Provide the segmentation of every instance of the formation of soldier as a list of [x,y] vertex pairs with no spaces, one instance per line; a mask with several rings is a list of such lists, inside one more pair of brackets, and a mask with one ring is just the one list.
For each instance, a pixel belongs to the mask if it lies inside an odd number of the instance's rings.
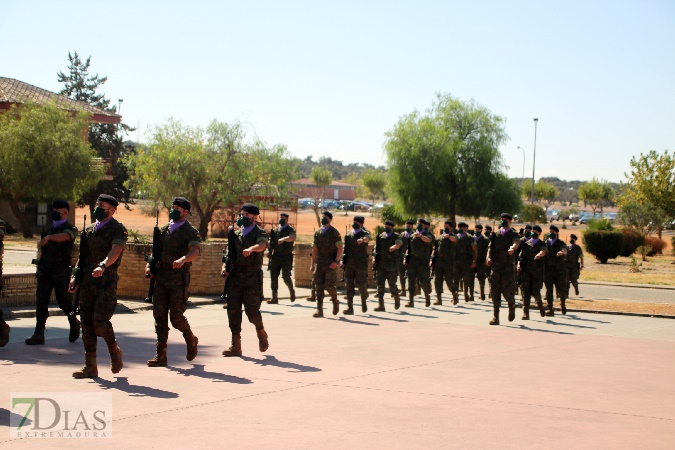
[[[477,278],[480,300],[486,300],[486,280],[489,284],[494,313],[490,325],[499,325],[502,296],[508,307],[508,321],[515,320],[515,296],[520,287],[523,304],[523,320],[529,320],[529,308],[533,297],[542,316],[554,316],[554,288],[560,300],[561,312],[565,315],[570,283],[578,296],[578,278],[583,265],[583,254],[573,233],[569,245],[559,239],[557,226],[551,225],[545,240],[540,225],[528,226],[519,233],[511,227],[512,217],[504,212],[498,231],[477,223],[472,233],[466,223],[446,220],[437,237],[430,230],[430,222],[424,218],[408,221],[402,233],[395,232],[393,221],[385,220],[384,231],[376,236],[372,254],[367,251],[373,239],[362,216],[356,216],[343,242],[340,232],[332,226],[333,214],[324,210],[320,228],[313,236],[310,268],[317,318],[323,317],[323,301],[326,291],[331,298],[333,315],[338,314],[337,269],[342,266],[347,296],[346,316],[354,314],[353,300],[358,289],[362,312],[368,312],[368,265],[371,257],[377,283],[377,311],[385,311],[384,295],[387,282],[397,310],[401,304],[401,293],[409,292],[406,307],[415,308],[415,297],[423,293],[426,307],[431,307],[431,279],[435,277],[436,305],[441,305],[444,283],[452,294],[452,303],[457,306],[461,290],[465,302],[473,302]],[[114,197],[102,193],[98,198],[94,212],[95,222],[82,231],[80,258],[75,267],[84,271],[79,278],[69,270],[77,228],[68,222],[69,204],[61,200],[52,203],[52,228],[42,236],[40,258],[37,262],[36,325],[33,335],[25,341],[29,345],[43,345],[50,296],[53,289],[59,306],[68,319],[70,327],[69,340],[75,343],[81,331],[85,354],[85,366],[72,374],[75,379],[97,377],[97,341],[100,336],[109,348],[111,372],[117,373],[123,369],[123,353],[116,340],[112,320],[117,302],[117,274],[127,237],[127,229],[113,217],[119,204]],[[255,327],[261,353],[270,348],[260,309],[263,299],[263,256],[266,250],[271,274],[272,304],[278,304],[278,279],[280,275],[289,289],[291,303],[296,299],[291,275],[296,234],[285,213],[280,214],[279,226],[268,233],[256,223],[261,210],[253,204],[244,204],[240,210],[236,228],[230,228],[228,247],[229,263],[223,263],[221,273],[226,279],[228,321],[232,336],[231,346],[222,353],[226,357],[242,356],[241,337],[242,309]],[[199,257],[200,233],[186,219],[191,213],[190,201],[182,197],[175,197],[169,214],[170,222],[159,230],[159,245],[162,250],[153,272],[150,261],[145,270],[146,278],[155,278],[152,298],[157,340],[155,356],[146,362],[149,367],[166,367],[169,324],[182,333],[186,343],[186,360],[191,361],[197,356],[199,340],[193,333],[185,314],[189,293],[191,264]],[[8,343],[10,330],[0,310],[0,348]],[[0,220],[0,253],[6,224]],[[65,292],[76,293],[75,306]],[[540,290],[546,286],[545,308]]]

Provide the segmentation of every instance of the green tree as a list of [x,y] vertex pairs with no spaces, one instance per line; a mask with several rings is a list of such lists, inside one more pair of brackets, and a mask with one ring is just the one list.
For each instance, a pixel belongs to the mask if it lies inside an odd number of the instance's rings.
[[30,225],[24,220],[18,205],[22,199],[47,202],[59,198],[75,200],[101,177],[101,171],[92,168],[92,159],[96,154],[83,138],[83,134],[87,127],[89,116],[83,112],[73,112],[60,109],[54,104],[41,105],[25,104],[19,107],[14,106],[7,112],[0,114],[0,193],[8,202],[13,213],[19,221],[23,236],[29,238],[33,236]]
[[362,177],[364,186],[368,189],[374,206],[375,202],[375,197],[381,197],[384,195],[386,184],[387,183],[385,174],[381,171],[373,169],[369,169],[363,173]]
[[547,221],[546,213],[544,209],[540,206],[535,204],[528,204],[523,207],[522,212],[522,218],[523,222],[534,224],[545,224]]
[[642,232],[646,232],[648,235],[658,231],[659,226],[668,219],[663,210],[658,206],[647,203],[641,204],[634,201],[629,201],[624,198],[620,198],[621,204],[621,208],[617,220],[623,225],[634,228]]
[[437,94],[436,99],[430,108],[423,114],[416,111],[401,118],[391,131],[386,133],[385,152],[387,159],[390,190],[398,205],[406,215],[437,213],[455,220],[457,215],[476,217],[486,214],[484,203],[479,200],[486,190],[491,190],[505,179],[497,175],[503,173],[503,159],[498,149],[507,138],[504,128],[504,119],[472,101],[463,102],[448,95]]
[[[78,202],[80,206],[88,205],[92,215],[98,194],[104,192],[115,196],[120,200],[126,203],[130,203],[130,191],[124,186],[129,177],[128,169],[124,162],[126,157],[135,152],[135,145],[125,145],[123,141],[123,134],[135,130],[123,123],[116,125],[112,124],[90,123],[88,129],[88,139],[90,144],[101,158],[112,158],[113,164],[113,180],[101,180],[94,186],[82,195]],[[60,71],[56,74],[58,82],[63,83],[63,88],[59,93],[75,100],[84,102],[96,107],[117,114],[117,107],[98,90],[108,81],[108,76],[90,75],[91,56],[83,61],[75,50],[74,54],[68,53],[68,68],[66,73]]]
[[632,158],[630,163],[631,167],[631,173],[626,175],[628,183],[623,194],[618,200],[623,209],[628,203],[634,203],[654,209],[656,215],[662,218],[655,227],[660,240],[662,236],[662,226],[663,218],[670,219],[675,217],[675,155],[670,155],[667,149],[662,155],[652,149],[647,155],[641,154],[639,158]]
[[319,211],[319,205],[323,203],[324,199],[325,189],[333,182],[332,173],[328,168],[316,166],[312,170],[310,176],[313,186],[308,190],[314,201],[313,209],[315,213],[318,227],[321,227]]
[[365,198],[368,194],[367,189],[364,185],[362,177],[360,172],[350,172],[342,181],[347,183],[352,184],[356,186],[355,193],[355,198],[359,199],[360,198]]
[[[559,190],[552,183],[539,179],[534,186],[534,201],[539,202],[544,200],[549,207],[559,195]],[[521,183],[522,196],[529,199],[531,197],[532,189],[532,179],[527,179]]]
[[579,199],[584,201],[590,205],[595,215],[596,208],[600,208],[600,213],[603,213],[603,207],[610,204],[611,201],[615,194],[614,190],[607,181],[594,178],[589,182],[582,183],[579,187],[578,192]]
[[243,127],[240,123],[228,124],[214,120],[205,128],[189,126],[181,122],[170,119],[166,124],[152,127],[149,133],[149,145],[126,159],[132,174],[129,184],[142,191],[152,200],[168,208],[174,196],[184,196],[190,200],[199,221],[198,226],[201,235],[206,239],[209,226],[217,209],[238,204],[241,196],[253,194],[282,196],[287,193],[289,181],[294,178],[296,167],[288,156],[286,146],[278,145],[269,148],[259,140],[248,141]]

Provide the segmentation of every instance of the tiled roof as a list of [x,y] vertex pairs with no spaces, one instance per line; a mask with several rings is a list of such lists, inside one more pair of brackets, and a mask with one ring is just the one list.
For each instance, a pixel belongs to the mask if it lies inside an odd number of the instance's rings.
[[90,113],[97,115],[120,119],[120,115],[95,107],[84,102],[74,100],[62,95],[54,93],[12,78],[0,77],[0,103],[16,103],[18,104],[30,102],[41,104],[51,101],[55,101],[57,106],[70,111],[74,111],[78,109],[82,109]]
[[[310,178],[304,178],[296,180],[290,182],[290,184],[299,185],[304,185],[306,186],[313,185],[313,183]],[[339,181],[332,181],[330,185],[331,186],[335,186],[335,187],[339,186],[350,187],[356,187],[356,185],[343,182]]]

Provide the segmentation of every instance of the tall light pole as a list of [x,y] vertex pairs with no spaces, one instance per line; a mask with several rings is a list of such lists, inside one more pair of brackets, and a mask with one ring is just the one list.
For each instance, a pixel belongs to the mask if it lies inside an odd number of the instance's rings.
[[531,203],[534,203],[534,194],[535,178],[535,174],[536,152],[536,144],[537,128],[538,118],[534,118],[535,129],[534,140],[533,162],[532,188],[531,189]]
[[521,150],[523,154],[523,163],[522,176],[522,180],[524,181],[525,163],[525,151],[522,147],[518,146],[517,148]]

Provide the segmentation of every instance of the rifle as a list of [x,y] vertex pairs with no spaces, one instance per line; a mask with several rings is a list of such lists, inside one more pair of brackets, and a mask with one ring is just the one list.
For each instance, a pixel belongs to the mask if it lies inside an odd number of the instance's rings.
[[[434,251],[432,259],[431,257],[430,276],[430,280],[434,278],[435,274],[435,269],[438,257],[438,254],[440,239],[437,239],[434,244]],[[444,229],[440,232],[441,237],[444,232]]]
[[[41,258],[36,258],[31,260],[31,264],[36,265],[38,270],[39,270],[41,261]],[[47,230],[46,232],[43,226],[41,233],[40,234],[41,241],[48,235]],[[37,274],[36,272],[36,276],[37,278]]]
[[223,251],[223,257],[222,262],[226,264],[225,271],[228,274],[225,278],[223,293],[220,298],[227,301],[228,293],[229,282],[232,268],[236,255],[236,250],[234,244],[236,237],[234,230],[234,227],[230,227],[228,234],[228,240],[227,249]]
[[378,234],[376,238],[376,242],[375,247],[373,251],[373,255],[375,259],[373,266],[374,269],[373,278],[377,280],[379,261],[380,263],[381,257],[381,238],[379,234]]
[[88,264],[88,260],[87,256],[88,252],[88,241],[86,231],[86,215],[84,215],[83,228],[80,234],[80,243],[78,265],[74,267],[70,267],[72,276],[74,277],[74,285],[77,289],[75,295],[75,303],[68,315],[71,316],[76,316],[79,312],[80,286],[85,272],[85,268]]
[[152,303],[153,299],[156,277],[159,270],[162,250],[161,247],[161,241],[160,230],[158,226],[159,210],[156,211],[156,224],[153,231],[152,253],[150,256],[146,255],[144,259],[149,264],[150,274],[145,277],[150,279],[150,284],[148,294],[144,302]]
[[349,246],[347,244],[347,239],[351,239],[347,233],[345,237],[344,249],[342,257],[342,262],[343,268],[341,282],[345,282],[345,275],[346,267],[348,260],[348,250]]
[[270,271],[271,267],[272,257],[278,243],[278,239],[274,230],[274,228],[273,227],[270,233],[270,244],[268,252],[268,261],[267,270]]

